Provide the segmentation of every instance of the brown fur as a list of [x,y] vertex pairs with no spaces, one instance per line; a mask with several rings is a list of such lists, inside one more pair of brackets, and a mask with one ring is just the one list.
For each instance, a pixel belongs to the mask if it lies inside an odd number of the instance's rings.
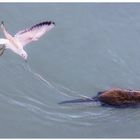
[[99,96],[98,94],[98,99],[99,101],[109,105],[115,105],[119,106],[124,105],[135,105],[140,104],[140,91],[129,90],[123,89],[111,89],[109,90],[108,90],[104,92],[102,92]]

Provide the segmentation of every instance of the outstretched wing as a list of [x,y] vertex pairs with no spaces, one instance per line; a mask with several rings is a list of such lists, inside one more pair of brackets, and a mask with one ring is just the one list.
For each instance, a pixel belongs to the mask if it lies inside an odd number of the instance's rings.
[[37,40],[47,32],[52,29],[55,25],[55,23],[50,21],[44,21],[46,22],[42,22],[33,26],[32,27],[18,32],[14,37],[19,40],[20,43],[24,46],[29,43],[33,41],[36,41]]

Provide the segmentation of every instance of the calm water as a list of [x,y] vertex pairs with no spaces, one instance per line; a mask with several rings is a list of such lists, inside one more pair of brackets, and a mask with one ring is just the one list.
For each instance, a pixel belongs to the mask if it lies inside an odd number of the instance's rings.
[[[60,101],[75,99],[85,96],[91,97],[96,95],[100,91],[114,87],[134,89],[140,89],[140,4],[98,4],[92,3],[82,4],[78,3],[72,4],[44,3],[16,4],[18,3],[9,4],[0,3],[0,20],[4,20],[7,28],[13,35],[20,30],[42,21],[51,20],[56,22],[56,27],[46,35],[41,38],[40,41],[30,44],[25,48],[29,56],[27,64],[21,58],[8,50],[0,59],[0,137],[16,138],[17,137],[24,138],[28,137],[41,138],[100,138],[140,137],[140,108],[135,109],[129,108],[124,109],[108,108],[102,107],[96,103],[90,103],[67,105],[58,105]],[[0,31],[0,36],[3,37],[3,35]]]

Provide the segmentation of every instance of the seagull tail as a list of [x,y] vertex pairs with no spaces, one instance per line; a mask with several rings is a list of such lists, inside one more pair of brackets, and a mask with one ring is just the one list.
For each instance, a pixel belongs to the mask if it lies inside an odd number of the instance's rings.
[[1,57],[6,49],[6,46],[4,45],[0,45],[0,55]]

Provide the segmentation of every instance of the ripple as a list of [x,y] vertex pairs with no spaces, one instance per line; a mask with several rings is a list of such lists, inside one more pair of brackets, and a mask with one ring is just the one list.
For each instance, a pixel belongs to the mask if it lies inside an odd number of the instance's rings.
[[[125,109],[120,109],[108,107],[103,107],[98,103],[85,103],[75,104],[64,106],[63,106],[56,104],[51,103],[51,104],[47,103],[43,100],[41,100],[40,96],[27,95],[22,91],[17,88],[15,88],[15,94],[13,91],[13,94],[1,89],[0,91],[0,95],[1,99],[2,99],[8,103],[25,109],[25,110],[30,112],[36,117],[43,123],[53,123],[54,121],[58,123],[62,123],[66,125],[71,124],[71,125],[88,126],[94,126],[102,123],[106,123],[110,122],[113,123],[117,123],[122,121],[130,121],[134,119],[138,119],[140,117],[139,113],[140,111],[137,109],[133,109],[129,108]],[[28,65],[22,64],[24,65],[21,65],[26,71],[32,74],[37,81],[41,84],[45,85],[47,89],[51,89],[55,93],[60,95],[60,97],[63,96],[73,98],[77,98],[81,97],[92,98],[82,94],[78,91],[73,90],[60,84],[61,83],[56,83],[52,81],[51,82],[49,81],[40,74],[31,69],[32,68]]]

